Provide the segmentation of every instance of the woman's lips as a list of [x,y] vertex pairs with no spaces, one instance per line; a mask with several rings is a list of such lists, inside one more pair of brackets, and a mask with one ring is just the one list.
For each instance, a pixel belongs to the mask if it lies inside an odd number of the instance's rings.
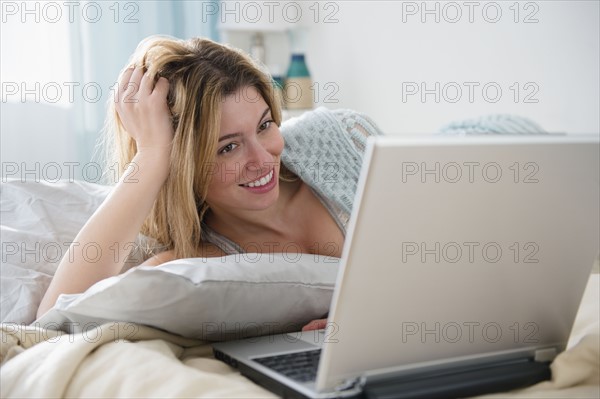
[[273,168],[270,172],[264,175],[255,181],[240,185],[240,186],[254,193],[262,194],[267,192],[273,189],[277,183],[277,179]]

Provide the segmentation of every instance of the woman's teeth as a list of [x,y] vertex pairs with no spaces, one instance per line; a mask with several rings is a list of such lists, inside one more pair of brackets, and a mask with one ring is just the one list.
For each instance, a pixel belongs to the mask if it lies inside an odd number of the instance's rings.
[[270,182],[272,180],[274,173],[273,169],[269,174],[263,177],[262,178],[244,185],[242,186],[251,187],[258,187],[263,186]]

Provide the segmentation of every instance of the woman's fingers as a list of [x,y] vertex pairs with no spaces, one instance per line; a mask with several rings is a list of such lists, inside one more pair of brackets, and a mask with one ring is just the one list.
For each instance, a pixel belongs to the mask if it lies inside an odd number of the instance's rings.
[[156,83],[154,87],[153,94],[156,95],[161,98],[166,98],[169,90],[169,82],[166,78],[162,77],[160,77]]
[[136,96],[139,91],[142,78],[144,74],[144,67],[136,66],[133,72],[130,77],[126,88],[124,94],[123,102],[136,102]]
[[146,96],[151,94],[153,90],[154,83],[148,72],[147,72],[142,75],[141,81],[139,85],[139,91],[140,95],[142,95]]
[[174,130],[172,115],[166,100],[169,90],[169,81],[161,76],[155,84],[152,75],[144,71],[143,67],[136,66],[125,71],[120,79],[117,98],[116,109],[122,126],[136,143],[138,153],[142,151],[170,151]]
[[[144,67],[136,66],[126,70],[122,77],[121,82],[119,85],[119,94],[117,102],[124,103],[137,103],[140,96],[150,96],[156,88],[153,78],[146,72],[144,72]],[[168,92],[168,80],[164,78],[160,78],[161,86],[160,94],[164,94],[164,98]]]
[[124,93],[128,86],[130,78],[134,71],[134,67],[130,67],[125,70],[121,76],[121,78],[118,83],[116,94],[116,98],[114,99],[116,104],[120,104],[121,101],[124,95]]
[[127,87],[127,85],[134,71],[135,67],[131,66],[126,69],[122,74],[121,78],[119,82],[119,89],[120,91],[124,91]]
[[326,328],[327,324],[327,319],[316,319],[318,320],[313,320],[306,325],[302,328],[302,331],[308,331],[313,330],[322,329]]

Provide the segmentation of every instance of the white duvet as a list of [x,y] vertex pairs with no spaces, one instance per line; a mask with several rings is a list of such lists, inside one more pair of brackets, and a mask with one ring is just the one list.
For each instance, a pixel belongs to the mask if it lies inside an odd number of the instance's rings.
[[[110,323],[83,334],[69,334],[15,325],[2,325],[0,384],[2,398],[19,397],[49,398],[54,397],[226,397],[273,397],[272,394],[243,377],[235,370],[213,358],[210,345],[206,342],[190,340],[147,327],[125,323]],[[552,380],[518,391],[493,395],[499,397],[598,398],[600,380],[599,275],[592,274],[575,325],[568,350],[559,355],[552,364]]]

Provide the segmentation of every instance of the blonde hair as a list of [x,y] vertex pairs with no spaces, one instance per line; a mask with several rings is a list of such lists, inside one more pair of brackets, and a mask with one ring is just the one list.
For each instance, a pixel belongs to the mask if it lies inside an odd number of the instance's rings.
[[[164,249],[172,249],[176,258],[195,257],[200,256],[201,222],[208,208],[205,200],[212,175],[220,129],[221,107],[225,97],[247,87],[254,87],[270,108],[273,121],[281,125],[281,100],[276,93],[271,77],[249,57],[239,50],[202,38],[183,40],[162,36],[151,36],[140,43],[127,66],[136,65],[144,67],[155,81],[160,77],[166,78],[170,85],[167,102],[172,114],[174,132],[169,175],[141,229],[141,233],[158,241]],[[136,143],[126,132],[115,109],[115,103],[110,102],[105,130],[108,138],[107,160],[114,170],[116,164],[120,177],[136,153]]]

